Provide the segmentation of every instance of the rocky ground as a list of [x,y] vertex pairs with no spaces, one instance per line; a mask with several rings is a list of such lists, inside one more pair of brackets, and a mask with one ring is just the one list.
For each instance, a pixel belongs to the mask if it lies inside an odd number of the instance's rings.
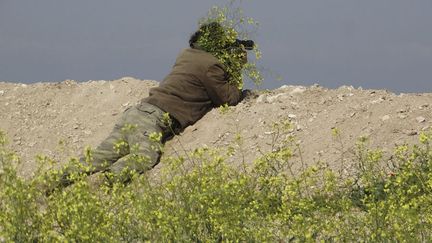
[[[281,137],[288,135],[294,137],[293,147],[301,149],[292,160],[298,165],[302,162],[310,165],[320,160],[325,161],[334,166],[339,166],[344,163],[344,169],[350,169],[356,140],[362,136],[367,136],[371,147],[381,147],[386,155],[393,151],[395,145],[418,143],[418,133],[432,129],[432,93],[414,94],[396,94],[383,90],[367,90],[344,86],[337,89],[328,89],[316,85],[307,87],[286,85],[274,90],[260,90],[257,95],[245,100],[225,113],[215,108],[194,125],[187,128],[184,132],[167,143],[163,159],[172,156],[204,146],[226,149],[231,146],[239,151],[228,159],[234,163],[250,162],[267,151],[271,151],[274,138],[279,134],[271,125],[276,122],[289,121],[292,126]],[[71,156],[79,156],[85,146],[94,147],[108,135],[119,116],[127,107],[135,104],[142,98],[148,95],[149,89],[157,85],[156,81],[142,80],[127,77],[110,81],[91,81],[80,83],[70,80],[57,83],[38,83],[29,85],[13,83],[0,82],[0,129],[6,132],[9,139],[9,147],[22,157],[21,173],[28,176],[36,169],[35,157],[39,154],[47,155],[63,163]],[[335,128],[340,132],[340,137],[335,137],[331,131]],[[237,135],[241,136],[241,143],[234,142]],[[163,165],[158,165],[156,172]]]

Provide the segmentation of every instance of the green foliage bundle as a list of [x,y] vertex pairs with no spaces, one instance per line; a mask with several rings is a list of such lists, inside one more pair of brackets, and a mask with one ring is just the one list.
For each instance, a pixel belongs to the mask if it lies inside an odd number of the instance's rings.
[[241,45],[236,44],[236,39],[251,39],[253,32],[258,28],[258,22],[253,19],[244,15],[241,7],[237,5],[236,1],[230,1],[227,5],[222,7],[216,6],[210,9],[207,16],[201,19],[199,23],[201,34],[197,42],[198,46],[217,57],[224,66],[229,76],[230,82],[241,88],[244,86],[243,77],[247,78],[257,85],[261,84],[263,80],[262,76],[256,64],[256,60],[261,59],[261,53],[257,44],[255,44],[254,49],[248,52],[252,52],[255,58],[253,61],[250,57],[246,64],[247,52],[243,49]]
[[[93,185],[83,173],[74,175],[75,184],[65,189],[51,191],[50,195],[45,195],[43,186],[59,182],[61,170],[37,171],[33,179],[25,180],[17,175],[18,157],[6,149],[4,133],[0,134],[0,242],[55,241],[109,242],[153,241],[157,242],[174,241],[179,242],[202,241],[288,241],[301,242],[322,241],[404,241],[427,242],[432,240],[432,133],[420,134],[420,144],[412,147],[404,146],[398,147],[392,157],[393,169],[385,172],[378,167],[383,159],[380,151],[368,149],[364,140],[359,141],[357,152],[356,173],[347,179],[323,163],[301,169],[299,173],[293,172],[293,167],[299,162],[293,160],[294,148],[290,139],[284,139],[284,131],[290,127],[286,122],[274,125],[275,137],[271,152],[266,153],[249,167],[239,168],[227,163],[226,158],[236,151],[225,152],[207,148],[198,149],[186,156],[168,159],[158,180],[134,173],[132,184],[126,185],[121,183]],[[40,157],[42,163],[51,163],[47,157]]]

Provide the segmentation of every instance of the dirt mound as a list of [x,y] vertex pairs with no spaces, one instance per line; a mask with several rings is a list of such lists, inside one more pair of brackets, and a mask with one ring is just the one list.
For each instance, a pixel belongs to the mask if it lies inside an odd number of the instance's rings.
[[[372,147],[381,147],[386,152],[391,152],[395,145],[417,143],[417,134],[432,127],[432,94],[396,94],[381,90],[367,90],[344,86],[337,89],[328,89],[315,85],[310,87],[298,86],[283,86],[275,90],[260,91],[258,96],[244,101],[223,113],[215,108],[194,125],[189,127],[179,136],[168,142],[164,156],[171,156],[203,146],[225,148],[230,146],[237,147],[238,152],[229,159],[234,162],[251,161],[272,148],[273,140],[279,134],[271,127],[274,122],[289,121],[292,125],[287,134],[295,136],[294,144],[301,148],[301,160],[309,164],[322,160],[337,165],[348,159],[357,139],[362,136],[368,137]],[[126,77],[112,81],[91,81],[80,83],[70,80],[57,83],[38,83],[30,85],[0,82],[0,129],[5,131],[10,141],[9,146],[23,158],[22,172],[28,176],[35,168],[35,156],[41,153],[62,161],[71,156],[78,156],[86,145],[95,146],[108,135],[123,110],[148,95],[149,88],[156,86],[157,82]],[[340,131],[340,140],[336,139],[332,134],[333,127]],[[242,143],[233,143],[239,135]],[[300,157],[297,152],[298,162]]]

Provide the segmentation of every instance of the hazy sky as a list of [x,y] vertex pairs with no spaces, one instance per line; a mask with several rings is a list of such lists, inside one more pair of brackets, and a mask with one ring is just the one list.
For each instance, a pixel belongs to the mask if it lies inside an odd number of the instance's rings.
[[[271,75],[267,76],[262,88],[275,88],[284,84],[307,85],[315,83],[331,88],[346,85],[367,88],[382,88],[397,92],[432,92],[432,0],[246,0],[242,3],[246,15],[253,17],[261,24],[255,40],[260,44],[263,54],[261,65],[282,77],[281,82]],[[109,80],[125,76],[131,76],[141,79],[161,80],[169,71],[179,51],[187,46],[189,35],[195,31],[198,19],[206,15],[207,10],[213,5],[227,3],[223,1],[201,0],[121,0],[0,0],[0,80],[14,82],[60,81],[70,79],[83,81],[104,79]]]

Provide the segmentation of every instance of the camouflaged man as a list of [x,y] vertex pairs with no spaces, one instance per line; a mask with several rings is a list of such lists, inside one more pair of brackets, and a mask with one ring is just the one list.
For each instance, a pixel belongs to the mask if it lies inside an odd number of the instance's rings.
[[[225,29],[219,24],[215,22],[201,26],[192,36],[189,41],[190,48],[184,49],[178,56],[172,70],[159,86],[151,89],[148,97],[142,99],[138,105],[128,108],[122,115],[107,138],[92,152],[90,164],[92,169],[86,172],[92,174],[98,172],[110,172],[121,181],[125,182],[130,179],[130,171],[141,173],[152,168],[158,163],[161,153],[161,147],[156,144],[151,137],[157,134],[161,136],[157,138],[162,144],[168,139],[188,126],[193,124],[213,108],[226,104],[235,105],[242,99],[246,92],[241,90],[235,85],[229,82],[230,76],[225,67],[214,54],[204,49],[198,44],[205,33],[205,39],[220,38],[220,33]],[[63,182],[65,186],[72,183],[69,177],[70,170],[63,175]],[[244,63],[247,63],[245,45],[238,45],[243,55]],[[250,40],[247,44],[254,44]],[[81,157],[81,164],[85,159]]]

